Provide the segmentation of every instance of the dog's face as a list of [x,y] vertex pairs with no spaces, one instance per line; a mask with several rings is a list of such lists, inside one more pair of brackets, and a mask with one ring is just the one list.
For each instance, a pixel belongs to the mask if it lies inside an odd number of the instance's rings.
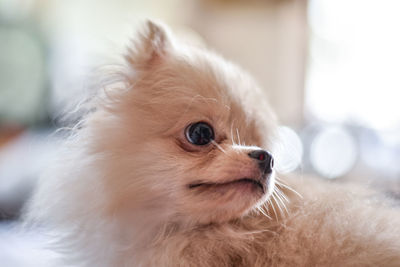
[[132,75],[127,78],[130,89],[114,97],[111,106],[110,124],[101,118],[91,123],[96,130],[103,133],[105,140],[100,140],[98,146],[101,151],[106,150],[111,155],[105,167],[108,172],[106,186],[111,200],[110,207],[113,212],[134,213],[138,216],[138,210],[149,214],[141,216],[169,216],[172,220],[188,222],[205,223],[227,221],[241,216],[263,201],[270,195],[274,185],[273,168],[273,158],[268,151],[269,139],[274,129],[274,119],[257,86],[249,76],[235,66],[210,53],[195,48],[179,47],[162,27],[149,22],[144,33],[127,56]]

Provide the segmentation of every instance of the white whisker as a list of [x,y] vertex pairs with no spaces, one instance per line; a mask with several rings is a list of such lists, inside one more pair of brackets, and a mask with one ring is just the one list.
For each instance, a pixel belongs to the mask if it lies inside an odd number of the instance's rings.
[[286,184],[281,180],[277,177],[276,176],[276,181],[275,179],[276,184],[285,188],[291,191],[297,195],[301,198],[303,198],[302,195],[292,188]]
[[258,210],[265,216],[271,220],[272,218],[268,215],[267,211],[264,210],[264,206],[260,206],[259,208],[258,206]]
[[272,197],[274,201],[277,206],[279,211],[279,215],[282,215],[283,213],[283,211],[281,205],[278,203],[280,203],[275,194],[272,194]]
[[276,220],[278,221],[278,218],[276,210],[273,202],[274,202],[272,198],[273,198],[273,194],[272,194],[268,201],[271,207],[272,208],[275,215]]
[[237,133],[238,143],[240,147],[241,145],[240,137],[239,133],[238,128],[236,128],[236,135]]
[[226,152],[218,143],[213,140],[211,140],[211,143],[214,145],[220,150],[224,153],[226,154]]
[[282,191],[278,188],[276,188],[276,190],[277,194],[278,194],[288,203],[290,203],[290,201]]
[[235,139],[234,141],[233,128],[233,122],[231,125],[231,136],[232,146],[236,146]]
[[[286,214],[289,214],[288,210],[284,202],[279,194],[278,193],[275,195],[277,199],[279,202],[277,203],[279,207],[280,206],[282,205],[284,210],[286,211]],[[280,201],[280,205],[279,203]]]

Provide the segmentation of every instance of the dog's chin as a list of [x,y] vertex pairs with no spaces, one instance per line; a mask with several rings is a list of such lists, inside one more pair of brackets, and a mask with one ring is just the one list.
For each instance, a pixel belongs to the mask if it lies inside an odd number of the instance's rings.
[[199,181],[194,182],[187,185],[187,190],[193,200],[192,204],[190,208],[193,216],[200,223],[220,223],[239,218],[246,214],[253,209],[265,201],[270,195],[273,190],[274,184],[274,174],[270,174],[262,179],[260,179],[245,177],[236,179],[232,179],[221,182]]
[[197,182],[189,184],[188,188],[198,194],[201,193],[212,194],[216,194],[223,195],[231,192],[234,193],[238,193],[256,195],[261,195],[261,196],[265,194],[267,185],[263,183],[258,179],[245,177],[243,178],[235,179],[222,182]]

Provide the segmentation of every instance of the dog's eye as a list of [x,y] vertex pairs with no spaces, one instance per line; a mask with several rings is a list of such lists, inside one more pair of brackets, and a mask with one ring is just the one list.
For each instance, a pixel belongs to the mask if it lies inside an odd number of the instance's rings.
[[196,145],[200,146],[209,144],[214,138],[214,132],[211,126],[208,124],[204,122],[198,122],[188,126],[186,129],[186,137],[189,142],[195,145]]

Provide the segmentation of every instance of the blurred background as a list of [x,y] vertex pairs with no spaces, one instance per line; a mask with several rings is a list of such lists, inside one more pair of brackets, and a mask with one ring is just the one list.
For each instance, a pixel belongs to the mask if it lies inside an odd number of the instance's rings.
[[40,172],[55,154],[56,141],[61,137],[53,133],[56,128],[64,126],[59,119],[64,108],[78,103],[99,66],[109,63],[120,56],[141,20],[148,17],[163,20],[182,38],[209,47],[251,72],[267,92],[271,104],[278,114],[282,125],[279,130],[280,137],[274,150],[280,172],[284,173],[297,172],[303,175],[313,174],[337,182],[350,181],[371,184],[389,196],[400,199],[400,15],[400,2],[395,0],[175,0],[113,0],[0,0],[0,261],[11,267],[22,266],[40,266],[49,256],[49,252],[33,249],[32,244],[41,243],[37,236],[26,236],[13,230],[14,222],[37,180]]

